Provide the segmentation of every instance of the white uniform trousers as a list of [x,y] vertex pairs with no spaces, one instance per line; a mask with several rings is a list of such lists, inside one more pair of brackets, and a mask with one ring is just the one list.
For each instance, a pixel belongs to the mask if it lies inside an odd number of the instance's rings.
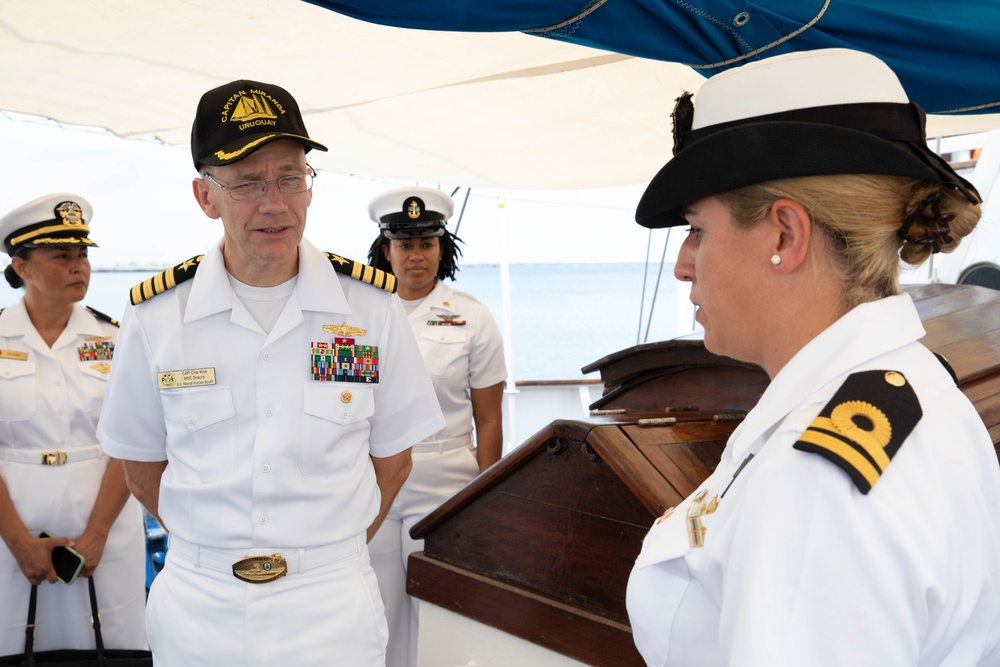
[[[209,549],[171,538],[164,569],[153,582],[147,607],[147,633],[156,667],[351,667],[383,667],[387,629],[381,600],[363,535],[315,549],[256,549],[232,551]],[[246,556],[270,555],[279,552],[288,562],[288,575],[267,583],[248,583],[234,577],[231,565]]]
[[471,440],[467,437],[444,441],[419,443],[413,447],[413,468],[405,483],[394,501],[384,522],[369,545],[372,565],[377,575],[389,629],[386,667],[417,667],[418,600],[406,594],[406,567],[409,554],[423,550],[423,540],[413,540],[408,532],[418,521],[480,473],[475,451],[471,446]]

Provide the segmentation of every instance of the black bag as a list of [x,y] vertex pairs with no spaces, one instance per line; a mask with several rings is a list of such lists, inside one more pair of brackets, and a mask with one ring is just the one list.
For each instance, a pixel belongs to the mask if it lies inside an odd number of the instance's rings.
[[60,667],[152,667],[153,662],[150,650],[104,649],[94,583],[92,577],[87,577],[96,645],[96,649],[71,649],[34,652],[33,648],[37,587],[32,585],[29,604],[24,653],[0,657],[0,667],[33,667],[37,666]]

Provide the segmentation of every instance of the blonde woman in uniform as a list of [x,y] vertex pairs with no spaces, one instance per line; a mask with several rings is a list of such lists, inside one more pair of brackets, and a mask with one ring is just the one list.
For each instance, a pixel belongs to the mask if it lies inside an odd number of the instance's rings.
[[417,654],[417,602],[405,593],[405,574],[408,555],[422,549],[422,542],[411,539],[408,532],[419,519],[502,457],[502,393],[507,375],[499,329],[487,308],[479,300],[444,283],[446,278],[454,281],[459,253],[457,238],[445,228],[455,206],[450,196],[433,188],[413,186],[391,190],[371,200],[369,215],[382,230],[369,251],[369,264],[395,274],[397,287],[447,423],[441,431],[413,447],[413,469],[392,506],[384,523],[369,546],[389,624],[387,667],[416,667]]
[[771,384],[731,437],[715,471],[692,495],[653,524],[629,578],[627,606],[635,643],[649,666],[718,667],[840,666],[981,667],[1000,665],[1000,470],[992,442],[976,410],[956,385],[949,367],[919,341],[926,334],[912,300],[899,286],[899,262],[918,265],[937,251],[950,252],[975,228],[980,216],[979,193],[925,145],[923,110],[910,102],[892,71],[874,56],[839,48],[779,55],[717,74],[703,85],[692,103],[682,96],[675,111],[675,155],[648,186],[638,206],[636,221],[646,227],[690,226],[673,271],[688,284],[709,351],[762,366]]
[[[26,290],[21,300],[0,311],[0,578],[4,582],[0,612],[0,656],[24,651],[25,623],[31,585],[38,585],[34,650],[95,647],[87,583],[78,581],[70,586],[58,580],[52,564],[52,548],[69,545],[86,559],[79,576],[94,577],[105,645],[110,648],[144,649],[145,545],[140,505],[127,491],[122,462],[103,455],[95,433],[112,359],[118,323],[106,315],[80,305],[87,292],[90,276],[89,249],[96,244],[89,238],[90,204],[78,195],[62,193],[39,197],[0,218],[0,240],[11,260],[4,273],[12,287]],[[43,530],[57,537],[38,537]]]

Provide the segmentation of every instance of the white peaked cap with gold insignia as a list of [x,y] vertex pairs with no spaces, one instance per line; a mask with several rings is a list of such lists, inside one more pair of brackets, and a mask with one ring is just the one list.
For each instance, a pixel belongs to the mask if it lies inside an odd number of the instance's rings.
[[40,197],[9,212],[0,219],[0,239],[3,243],[3,250],[10,256],[19,248],[49,247],[79,245],[98,247],[89,237],[89,222],[93,213],[92,205],[82,196],[69,193],[57,193]]
[[381,194],[372,199],[368,207],[369,217],[378,224],[388,239],[401,239],[435,237],[443,235],[447,221],[453,215],[454,203],[450,196],[434,188],[419,186],[413,186],[394,189]]

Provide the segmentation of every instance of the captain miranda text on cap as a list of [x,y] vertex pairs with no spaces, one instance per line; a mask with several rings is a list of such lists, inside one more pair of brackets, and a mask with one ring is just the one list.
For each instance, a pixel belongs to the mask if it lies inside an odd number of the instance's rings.
[[283,139],[293,139],[303,144],[306,152],[312,149],[327,151],[325,146],[309,138],[296,100],[284,89],[277,85],[247,80],[237,80],[204,93],[199,103],[192,129],[191,147],[193,160],[197,170],[202,166],[222,166],[239,161],[272,141]]

